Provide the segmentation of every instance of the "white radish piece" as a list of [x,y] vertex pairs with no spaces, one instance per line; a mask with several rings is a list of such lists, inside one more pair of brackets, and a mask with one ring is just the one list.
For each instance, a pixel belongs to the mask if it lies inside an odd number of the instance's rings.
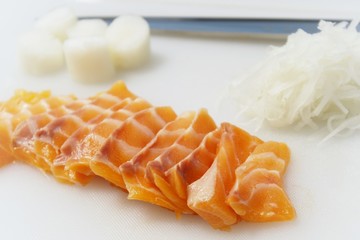
[[113,59],[115,65],[120,68],[132,68],[138,66],[142,64],[148,59],[150,50],[150,29],[148,23],[141,16],[121,16],[115,19],[110,25],[107,30],[106,35],[109,45]]
[[36,28],[41,30],[46,31],[52,34],[60,40],[63,41],[67,38],[67,32],[70,28],[76,24],[77,20],[77,18],[75,14],[71,9],[65,8],[58,8],[48,13],[36,21],[35,26]]
[[87,19],[85,20],[79,20],[73,27],[69,29],[68,34],[68,38],[90,37],[92,37],[96,36],[101,37],[105,36],[108,24],[103,20],[101,19]]
[[49,33],[45,32],[37,31],[33,31],[25,34],[20,38],[18,45],[18,51],[19,57],[21,64],[26,71],[31,74],[37,75],[41,75],[51,73],[56,71],[62,68],[64,64],[64,60],[63,53],[62,44],[59,40]]
[[107,81],[112,79],[115,73],[114,67],[112,63],[111,58],[106,39],[103,37],[90,37],[88,38],[80,38],[68,39],[64,44],[64,50],[66,62],[69,72],[72,78],[80,82],[88,83],[101,82]]

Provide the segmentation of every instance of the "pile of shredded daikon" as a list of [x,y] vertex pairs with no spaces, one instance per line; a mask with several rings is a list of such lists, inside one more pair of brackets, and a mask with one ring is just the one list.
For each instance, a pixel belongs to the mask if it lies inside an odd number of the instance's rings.
[[318,27],[320,31],[314,34],[310,34],[300,30],[289,36],[285,45],[281,47],[273,47],[269,52],[268,57],[240,81],[232,84],[229,88],[231,96],[235,97],[237,101],[241,106],[241,114],[247,113],[261,124],[266,122],[275,127],[293,126],[299,129],[305,127],[317,128],[327,127],[329,133],[324,140],[339,134],[351,133],[355,129],[360,128],[360,34],[356,30],[357,22],[336,24],[329,22],[321,21]]

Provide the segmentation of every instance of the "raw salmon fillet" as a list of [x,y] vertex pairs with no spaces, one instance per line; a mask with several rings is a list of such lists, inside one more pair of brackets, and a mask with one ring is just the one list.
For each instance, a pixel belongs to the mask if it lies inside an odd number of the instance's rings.
[[94,174],[102,177],[117,186],[125,190],[125,185],[119,169],[120,165],[128,161],[149,143],[162,128],[169,122],[173,121],[176,117],[175,112],[169,107],[153,107],[141,111],[130,117],[123,122],[120,127],[115,130],[103,145],[99,152],[94,158],[90,160],[90,167]]
[[13,151],[16,159],[20,159],[45,171],[51,171],[46,161],[38,158],[36,156],[34,148],[34,143],[35,139],[34,136],[37,131],[49,123],[57,118],[69,113],[73,112],[77,110],[88,102],[85,100],[76,100],[67,104],[47,112],[31,116],[29,119],[23,122],[16,127],[12,135],[12,139]]
[[188,185],[199,179],[209,168],[214,161],[221,134],[221,130],[218,128],[205,136],[199,146],[195,149],[187,156],[171,167],[157,175],[157,179],[155,184],[163,194],[175,204],[178,206],[185,206],[187,207],[182,207],[182,213],[186,213],[190,210],[187,206],[187,198],[188,198],[187,189]]
[[[143,155],[139,158],[133,158],[136,160],[128,162],[133,166],[134,175],[139,179],[139,175],[144,173],[142,168],[146,163],[146,172],[143,180],[134,185],[134,180],[128,180],[132,176],[127,175],[126,185],[129,190],[129,198],[132,199],[145,200],[156,204],[159,197],[155,195],[151,200],[151,196],[140,196],[141,192],[147,193],[151,185],[152,189],[152,193],[154,193],[156,188],[157,192],[169,200],[167,201],[178,208],[177,213],[193,213],[188,207],[185,201],[183,201],[176,196],[170,189],[166,171],[173,167],[182,160],[190,155],[196,149],[197,149],[204,138],[208,133],[216,129],[216,125],[212,118],[208,114],[206,110],[202,108],[195,116],[191,116],[192,120],[187,128],[184,124],[184,130],[182,133],[177,129],[167,134],[179,133],[179,137],[172,142],[170,139],[166,145],[161,144],[159,148],[159,142],[166,142],[167,136],[160,134],[156,137],[158,141],[154,141],[153,145],[149,145],[148,153],[150,153],[151,158],[147,157],[149,154]],[[152,154],[155,152],[160,155]],[[136,195],[133,193],[135,188]],[[140,165],[136,166],[137,162]],[[142,190],[138,189],[145,188]]]
[[[68,159],[67,156],[72,153],[68,151],[72,151],[74,148],[74,154],[82,152],[84,150],[84,154],[87,149],[82,149],[82,146],[75,145],[79,142],[76,142],[78,137],[82,136],[81,130],[86,131],[82,130],[89,126],[93,123],[100,121],[113,113],[119,109],[124,107],[132,100],[128,98],[122,100],[117,104],[109,109],[97,108],[99,114],[97,114],[83,106],[81,111],[84,112],[93,113],[90,115],[94,117],[87,121],[83,121],[81,118],[78,123],[80,125],[71,135],[71,131],[67,134],[70,134],[67,139],[66,136],[61,146],[58,150],[51,166],[51,171],[54,176],[61,182],[75,182],[73,174],[76,174],[65,169],[65,165]],[[68,153],[68,155],[63,155],[62,149],[69,150],[65,153]],[[75,115],[79,115],[82,113],[74,112]],[[88,135],[90,131],[83,133]],[[81,180],[85,181],[85,175]],[[75,158],[72,162],[76,162]],[[65,120],[68,116],[65,115]]]
[[67,181],[84,184],[88,183],[94,175],[90,168],[89,163],[97,154],[107,139],[126,119],[138,112],[151,107],[151,104],[140,98],[134,99],[126,99],[109,110],[100,115],[88,123],[84,125],[65,141],[61,148],[61,154],[55,159],[52,172],[53,171],[55,177],[63,178]]
[[13,152],[12,140],[11,139],[14,129],[22,122],[26,120],[33,115],[48,111],[63,105],[75,99],[75,97],[73,96],[56,97],[51,95],[50,91],[34,92],[27,91],[23,90],[18,90],[12,98],[5,102],[1,103],[0,110],[0,167],[14,160],[15,158]]
[[295,217],[295,211],[282,186],[282,178],[290,158],[290,152],[287,146],[283,143],[271,142],[267,142],[259,145],[243,164],[236,169],[236,181],[227,198],[227,202],[231,207],[243,220],[253,222],[264,222],[289,220]]
[[37,115],[20,125],[16,130],[13,139],[14,148],[17,154],[25,158],[34,165],[45,171],[50,171],[54,160],[60,152],[61,147],[63,142],[85,122],[87,122],[99,115],[106,109],[110,108],[126,98],[135,98],[135,95],[128,90],[123,82],[120,81],[115,84],[107,91],[99,94],[85,101],[76,101],[65,106],[43,114]]
[[195,212],[208,222],[211,226],[217,229],[227,229],[232,225],[238,222],[239,218],[235,211],[226,203],[226,198],[235,182],[235,169],[242,164],[254,149],[261,141],[257,138],[250,135],[246,132],[228,123],[224,123],[221,125],[222,133],[218,151],[215,159],[212,165],[204,175],[196,181],[189,185],[188,190],[188,206]]
[[155,159],[175,143],[180,136],[184,134],[186,130],[190,127],[196,116],[196,112],[188,112],[181,115],[161,129],[152,141],[137,154],[128,162],[120,166],[120,170],[127,189],[129,193],[128,197],[129,199],[146,201],[177,212],[181,211],[178,207],[170,202],[145,176],[146,172],[146,167],[149,162]]
[[223,123],[218,127],[205,109],[194,112],[187,112],[178,116],[171,107],[157,107],[138,97],[128,90],[124,83],[119,81],[106,91],[84,100],[79,100],[74,97],[53,97],[48,91],[37,93],[21,91],[8,101],[0,103],[0,166],[12,161],[14,157],[25,161],[53,175],[59,182],[87,184],[95,175],[103,178],[128,193],[128,199],[142,201],[157,205],[179,214],[197,214],[216,229],[226,230],[239,221],[265,222],[289,220],[295,218],[295,211],[283,187],[283,177],[290,158],[290,152],[286,144],[275,142],[266,142],[229,123]]

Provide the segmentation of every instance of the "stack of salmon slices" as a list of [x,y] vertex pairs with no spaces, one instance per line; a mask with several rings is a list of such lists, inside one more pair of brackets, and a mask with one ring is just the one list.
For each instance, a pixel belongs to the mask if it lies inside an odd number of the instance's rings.
[[128,193],[128,198],[148,202],[173,211],[177,214],[196,214],[208,222],[213,228],[225,230],[239,221],[260,222],[280,221],[294,219],[295,211],[284,190],[282,179],[290,158],[290,151],[284,143],[272,142],[265,142],[230,123],[222,123],[218,127],[206,110],[202,109],[196,112],[188,112],[178,115],[168,106],[154,106],[129,91],[123,81],[118,81],[109,90],[86,99],[80,100],[73,96],[61,97],[52,96],[48,91],[38,92],[19,91],[9,100],[0,104],[0,166],[16,160],[24,161],[44,171],[52,174],[59,182],[85,184],[95,177],[101,177]]

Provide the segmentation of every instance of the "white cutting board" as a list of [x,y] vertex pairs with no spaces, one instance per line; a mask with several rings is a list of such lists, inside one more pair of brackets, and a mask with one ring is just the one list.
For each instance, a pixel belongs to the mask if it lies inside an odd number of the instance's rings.
[[[275,140],[287,142],[292,151],[292,159],[285,177],[285,187],[297,211],[297,218],[291,222],[258,224],[240,223],[234,226],[230,232],[215,231],[197,216],[187,216],[177,219],[173,213],[150,204],[126,200],[126,194],[101,179],[96,180],[86,187],[59,184],[50,175],[45,175],[35,168],[20,163],[16,163],[0,169],[0,239],[55,239],[174,239],[270,239],[359,239],[360,213],[360,139],[359,132],[346,139],[334,139],[321,146],[316,145],[323,136],[306,131],[298,132],[286,130],[274,130],[264,128],[256,134],[265,140]],[[125,80],[131,90],[156,105],[170,105],[179,113],[189,110],[196,110],[202,107],[206,107],[217,122],[226,121],[234,122],[235,112],[217,108],[218,99],[227,84],[263,58],[270,44],[283,44],[279,42],[241,38],[234,39],[201,37],[186,35],[152,35],[152,60],[149,65],[137,71],[120,73],[118,77]],[[4,100],[12,94],[13,90],[20,87],[33,90],[50,89],[57,95],[73,93],[83,97],[89,96],[99,91],[107,89],[112,83],[97,85],[82,85],[72,81],[66,72],[40,78],[30,77],[21,72],[16,60],[15,53],[16,39],[19,34],[29,27],[36,15],[54,6],[44,0],[35,1],[13,1],[0,10],[1,21],[0,27],[3,31],[0,57],[2,73],[0,93],[0,100]]]

